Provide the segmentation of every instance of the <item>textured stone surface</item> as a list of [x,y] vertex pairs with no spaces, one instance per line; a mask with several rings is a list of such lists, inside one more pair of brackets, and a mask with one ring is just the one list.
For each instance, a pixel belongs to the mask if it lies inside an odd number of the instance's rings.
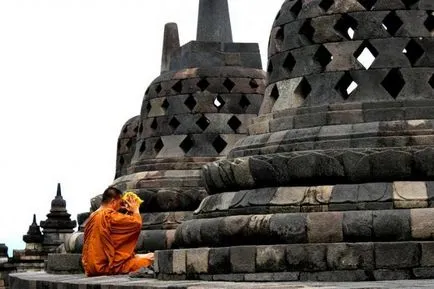
[[[130,279],[126,276],[110,276],[87,278],[83,275],[53,275],[42,273],[20,273],[12,275],[11,289],[19,289],[42,288],[73,288],[87,289],[100,288],[111,288],[115,289],[122,288],[144,288],[148,289],[167,288],[193,289],[206,288],[225,288],[229,289],[270,288],[282,289],[293,288],[341,288],[345,289],[376,288],[398,288],[402,289],[421,288],[429,288],[434,286],[433,280],[409,280],[376,282],[372,281],[364,282],[344,282],[340,281],[336,282],[278,282],[278,280],[263,280],[268,276],[262,275],[263,279],[244,283],[236,282],[218,282],[196,281],[163,281],[152,279],[138,279],[134,280]],[[250,275],[246,274],[246,279],[255,278],[257,275]],[[275,278],[283,276],[275,274],[270,276]],[[293,274],[287,273],[288,280]],[[220,279],[217,274],[214,279]]]

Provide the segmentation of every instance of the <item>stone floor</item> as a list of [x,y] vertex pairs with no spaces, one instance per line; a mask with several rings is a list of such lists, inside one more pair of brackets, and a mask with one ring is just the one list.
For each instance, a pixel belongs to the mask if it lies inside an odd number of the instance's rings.
[[272,282],[262,283],[211,282],[203,281],[161,281],[153,279],[131,279],[126,276],[119,276],[109,277],[105,276],[99,277],[87,278],[83,275],[53,275],[42,272],[34,273],[16,273],[11,275],[11,279],[10,289],[32,289],[36,288],[69,289],[115,289],[119,288],[130,289],[136,288],[147,289],[206,289],[210,288],[231,289],[281,289],[285,288],[292,289],[321,288],[325,289],[338,288],[345,288],[364,289],[371,288],[375,289],[386,288],[434,288],[434,280],[411,280],[389,281],[365,282],[331,282],[294,282],[276,283]]

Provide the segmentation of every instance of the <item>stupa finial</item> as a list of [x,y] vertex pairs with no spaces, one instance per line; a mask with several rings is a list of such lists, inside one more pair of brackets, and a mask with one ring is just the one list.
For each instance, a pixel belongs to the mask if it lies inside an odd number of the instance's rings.
[[59,182],[57,185],[57,191],[56,195],[57,197],[61,197],[62,196],[61,193],[61,186]]
[[166,72],[170,70],[170,65],[171,57],[173,53],[176,49],[179,49],[180,45],[178,27],[176,23],[167,23],[165,26],[164,32],[163,47],[162,53],[161,72],[162,73]]
[[222,42],[232,42],[232,35],[229,11],[228,0],[200,0],[199,7],[198,21],[197,32],[197,41]]

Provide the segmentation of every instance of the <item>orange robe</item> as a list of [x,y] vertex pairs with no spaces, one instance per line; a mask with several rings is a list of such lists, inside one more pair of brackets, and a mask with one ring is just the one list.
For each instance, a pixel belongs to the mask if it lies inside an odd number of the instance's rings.
[[137,270],[142,267],[148,267],[154,262],[149,259],[137,256],[134,252],[141,228],[142,224],[142,220],[140,214],[128,215],[122,214],[112,209],[102,207],[90,215],[85,227],[84,238],[84,245],[82,255],[82,261],[85,272],[87,276],[91,276],[121,274],[126,274]]

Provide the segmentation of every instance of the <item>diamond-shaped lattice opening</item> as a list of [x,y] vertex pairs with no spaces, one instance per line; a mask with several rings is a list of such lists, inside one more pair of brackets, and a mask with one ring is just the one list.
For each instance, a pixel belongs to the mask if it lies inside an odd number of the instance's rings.
[[294,94],[301,98],[306,99],[312,90],[310,85],[306,78],[302,77],[304,78],[302,80],[294,91]]
[[213,103],[216,108],[217,108],[219,112],[220,110],[223,106],[224,106],[225,102],[221,96],[219,95],[217,95],[214,99]]
[[136,132],[136,135],[139,129],[138,125],[137,127],[136,125],[133,130],[135,134]]
[[315,33],[315,29],[312,27],[310,18],[309,20],[308,18],[307,21],[306,19],[301,27],[300,26],[299,34],[307,40],[308,42],[313,43],[313,37]]
[[405,5],[407,9],[409,9],[414,8],[412,7],[420,1],[418,0],[401,0],[404,5]]
[[197,84],[197,87],[200,88],[201,92],[202,91],[206,90],[209,86],[210,84],[207,80],[206,78],[202,78]]
[[118,151],[121,147],[121,144],[120,140],[118,140],[117,145],[117,149]]
[[392,97],[395,98],[398,96],[402,89],[405,85],[405,81],[402,74],[398,68],[392,68],[387,75],[381,83],[381,84]]
[[143,133],[144,127],[142,124],[142,122],[139,127],[139,132],[138,130],[139,134]]
[[169,107],[169,103],[166,98],[161,105],[162,108],[166,110],[167,110],[167,108]]
[[428,11],[428,16],[425,22],[424,23],[425,26],[429,32],[433,32],[434,30],[434,12],[432,11]]
[[249,84],[252,89],[256,89],[260,86],[259,85],[256,80],[252,78],[249,83]]
[[319,4],[320,8],[321,7],[326,13],[334,3],[334,0],[322,0]]
[[383,20],[382,23],[382,27],[393,37],[403,24],[402,20],[398,17],[395,11],[391,11]]
[[359,2],[367,11],[368,9],[368,11],[373,9],[377,1],[378,0],[357,0],[357,2]]
[[275,39],[278,43],[279,45],[283,45],[282,44],[284,40],[284,28],[281,26],[280,26],[277,31],[275,35]]
[[128,126],[125,126],[122,132],[125,134],[128,132]]
[[161,84],[158,84],[155,88],[155,90],[157,93],[158,94],[162,91],[162,87]]
[[236,132],[238,128],[242,125],[242,123],[236,116],[232,116],[227,123],[231,129],[235,132]]
[[119,160],[119,163],[122,167],[124,165],[125,161],[123,156],[121,156]]
[[343,36],[347,39],[350,40],[354,39],[354,36],[358,26],[358,22],[352,17],[348,15],[344,14],[343,14],[337,22],[334,28],[337,31]]
[[242,96],[239,103],[240,107],[244,110],[246,110],[248,106],[250,106],[251,103],[248,98],[244,95],[242,95]]
[[126,142],[126,147],[129,149],[132,145],[132,139],[129,139],[127,143]]
[[349,72],[345,72],[345,73],[341,78],[335,87],[335,88],[341,95],[344,99],[348,99],[348,98],[354,91],[358,86],[358,84],[354,81]]
[[208,119],[203,115],[198,119],[200,120],[196,121],[196,125],[200,128],[201,128],[202,131],[207,130],[205,129],[209,126],[210,122],[209,119]]
[[379,54],[377,50],[371,45],[369,41],[364,41],[359,48],[355,51],[354,56],[360,64],[361,64],[366,68],[364,69],[369,69],[372,65]]
[[183,140],[179,146],[184,152],[184,153],[188,153],[193,146],[194,146],[194,142],[190,135],[187,135],[184,140]]
[[270,94],[271,95],[269,96],[275,100],[277,100],[278,99],[280,95],[279,91],[276,84],[275,86],[274,84],[274,86]]
[[434,74],[433,74],[430,79],[428,83],[429,83],[432,88],[434,89]]
[[234,87],[235,87],[235,83],[231,80],[228,78],[226,78],[224,82],[223,83],[223,84],[228,91],[231,92]]
[[219,154],[226,148],[227,144],[227,143],[221,136],[217,136],[213,142],[212,144],[215,149]]
[[423,49],[415,40],[411,39],[408,43],[403,52],[407,57],[412,65],[415,65],[416,63],[422,56],[425,52]]
[[154,149],[157,154],[161,151],[164,146],[164,144],[161,139],[160,137],[156,143],[155,142]]
[[314,56],[314,60],[317,62],[324,68],[332,61],[333,57],[331,53],[327,50],[324,45],[321,45],[316,52]]
[[156,119],[157,118],[154,118],[151,124],[151,128],[155,130],[156,128],[157,130],[158,124],[158,123]]
[[150,87],[148,86],[145,92],[145,95],[149,95],[148,94],[150,90]]
[[271,60],[269,60],[267,68],[267,71],[270,75],[273,71],[273,66]]
[[197,103],[193,95],[190,94],[188,98],[185,100],[184,104],[188,107],[190,111],[194,109]]
[[291,8],[290,10],[292,14],[293,14],[296,19],[302,9],[302,2],[301,0],[297,0]]
[[177,83],[172,86],[172,88],[175,92],[180,93],[182,92],[183,84],[182,86],[182,82],[180,79]]
[[291,73],[296,63],[296,61],[292,54],[289,51],[282,65],[285,70],[289,73]]
[[180,123],[177,119],[176,117],[172,117],[172,118],[169,123],[169,126],[174,130],[175,130],[179,127]]
[[151,110],[152,108],[152,106],[150,102],[149,103],[148,101],[146,108],[148,114]]
[[142,141],[141,146],[140,144],[139,152],[142,153],[146,150],[146,141]]

